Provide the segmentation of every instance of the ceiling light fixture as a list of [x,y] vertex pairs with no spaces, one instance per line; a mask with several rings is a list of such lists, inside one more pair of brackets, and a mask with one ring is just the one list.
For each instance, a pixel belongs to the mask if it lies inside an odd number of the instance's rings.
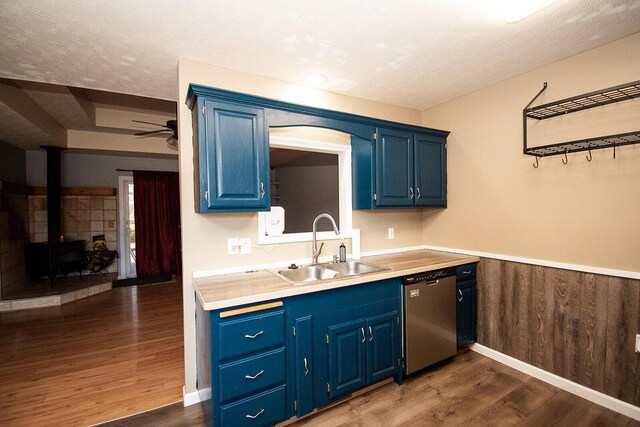
[[477,3],[494,14],[500,17],[509,23],[513,23],[521,20],[531,15],[549,5],[557,1],[557,0],[482,0],[476,0]]
[[314,86],[319,86],[326,82],[326,78],[322,75],[318,74],[314,74],[306,77],[306,81],[309,85]]

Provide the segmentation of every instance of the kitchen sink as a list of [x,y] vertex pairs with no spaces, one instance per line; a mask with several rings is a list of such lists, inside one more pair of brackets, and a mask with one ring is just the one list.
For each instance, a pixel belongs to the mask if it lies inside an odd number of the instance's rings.
[[352,260],[345,262],[331,263],[303,266],[293,269],[284,269],[272,272],[293,284],[302,284],[317,281],[345,278],[367,274],[388,270],[388,268]]

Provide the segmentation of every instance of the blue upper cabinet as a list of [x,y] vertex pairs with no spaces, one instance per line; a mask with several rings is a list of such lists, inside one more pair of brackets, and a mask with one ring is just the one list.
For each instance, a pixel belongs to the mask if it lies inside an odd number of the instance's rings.
[[376,206],[408,207],[413,206],[413,165],[414,161],[413,144],[413,133],[378,129],[376,141]]
[[415,205],[427,207],[446,207],[446,147],[444,139],[432,136],[416,134],[414,142],[414,164],[415,186],[414,190],[415,194]]
[[352,136],[352,163],[353,209],[397,208],[416,207],[446,207],[446,144],[447,132],[424,129],[425,133],[382,128],[378,128],[370,140]]
[[216,101],[201,97],[198,101],[198,114],[194,114],[194,128],[197,128],[198,144],[196,180],[199,184],[196,196],[197,212],[223,212],[264,211],[270,208],[269,181],[269,150],[268,133],[263,109],[236,103]]
[[265,211],[270,208],[269,179],[269,144],[268,128],[273,127],[308,126],[337,130],[351,135],[352,161],[353,209],[428,207],[446,207],[446,140],[449,132],[441,130],[387,121],[369,117],[299,105],[245,94],[190,84],[186,102],[192,112],[195,143],[194,157],[195,169],[195,205],[197,212],[224,212]]

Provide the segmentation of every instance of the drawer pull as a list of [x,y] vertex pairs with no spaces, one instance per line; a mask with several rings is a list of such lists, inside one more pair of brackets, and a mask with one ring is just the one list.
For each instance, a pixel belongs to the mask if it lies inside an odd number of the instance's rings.
[[471,274],[471,271],[463,271],[463,274],[467,275]]
[[458,288],[458,292],[460,296],[460,299],[459,297],[458,302],[461,302],[463,299],[463,294],[461,290],[459,289]]
[[248,339],[254,339],[263,334],[264,332],[265,331],[260,331],[253,335],[245,335],[244,337]]
[[304,360],[304,375],[307,376],[309,372],[307,359],[306,357],[302,360]]
[[372,327],[370,326],[368,327],[369,331],[369,341],[370,343],[373,339]]
[[362,343],[365,343],[366,340],[364,328],[361,328],[362,339]]
[[255,379],[261,375],[264,374],[264,370],[262,370],[260,371],[254,375],[253,376],[249,375],[245,375],[245,378],[248,379],[254,380]]
[[252,419],[255,419],[262,414],[265,410],[264,408],[259,411],[259,412],[254,415],[250,415],[248,414],[247,413],[246,418]]

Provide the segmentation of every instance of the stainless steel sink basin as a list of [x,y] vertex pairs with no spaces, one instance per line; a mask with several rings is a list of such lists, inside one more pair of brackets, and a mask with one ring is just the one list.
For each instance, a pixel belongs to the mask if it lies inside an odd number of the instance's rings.
[[332,263],[304,266],[293,269],[284,269],[272,272],[293,284],[302,284],[316,281],[345,278],[388,270],[388,268],[378,266],[357,261],[352,260],[347,262],[337,263]]
[[364,274],[372,273],[381,271],[387,269],[379,266],[364,263],[357,261],[352,260],[344,262],[327,264],[325,265],[329,268],[339,273],[341,277],[345,277]]

